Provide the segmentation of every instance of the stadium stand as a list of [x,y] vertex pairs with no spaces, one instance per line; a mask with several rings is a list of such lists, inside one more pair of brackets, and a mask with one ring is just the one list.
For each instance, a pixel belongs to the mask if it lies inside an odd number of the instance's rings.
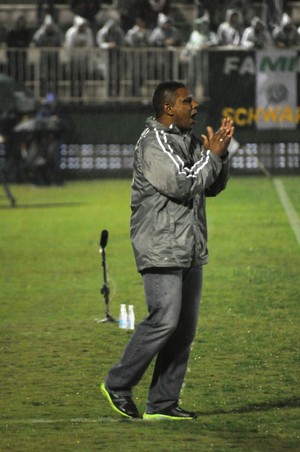
[[[65,135],[65,140],[61,145],[60,169],[69,177],[87,176],[113,172],[125,173],[131,170],[133,147],[137,132],[124,124],[124,112],[127,112],[128,122],[132,122],[141,129],[146,116],[151,114],[151,95],[156,84],[167,77],[164,68],[171,66],[172,78],[181,80],[191,85],[194,93],[201,102],[200,113],[200,127],[212,122],[216,125],[213,108],[214,102],[210,85],[209,75],[212,71],[209,51],[201,51],[197,57],[186,61],[183,57],[183,50],[193,27],[193,23],[198,14],[194,1],[170,1],[169,14],[183,35],[183,45],[175,48],[135,48],[124,46],[118,54],[122,71],[120,79],[120,90],[113,96],[110,89],[109,53],[104,50],[101,57],[96,44],[88,49],[76,49],[78,62],[83,55],[88,62],[84,72],[84,80],[80,80],[80,90],[74,90],[74,75],[70,75],[75,66],[71,65],[69,50],[64,46],[53,48],[38,47],[32,42],[26,50],[26,61],[23,80],[25,87],[41,103],[46,90],[41,88],[41,55],[52,54],[58,58],[43,59],[43,74],[54,73],[51,61],[55,61],[55,78],[56,94],[64,108],[73,132]],[[295,97],[298,102],[294,107],[298,113],[291,109],[278,116],[277,110],[262,113],[273,127],[257,130],[252,123],[260,114],[249,105],[237,105],[231,109],[237,120],[237,137],[238,143],[232,158],[232,168],[234,172],[251,174],[261,172],[263,168],[272,172],[299,173],[300,164],[299,135],[300,121],[299,114],[300,85],[299,73],[296,77],[297,91]],[[28,0],[21,3],[17,1],[6,2],[0,1],[0,72],[7,73],[7,61],[8,55],[5,40],[8,28],[12,27],[18,14],[24,14],[32,37],[41,25],[36,4]],[[54,15],[56,23],[64,34],[73,25],[74,14],[67,2],[57,1],[54,5]],[[118,19],[117,0],[109,0],[103,3],[95,18],[99,28],[110,19]],[[286,6],[295,25],[300,26],[300,1],[289,1]],[[255,97],[254,90],[256,82],[252,72],[251,84],[243,73],[246,88],[242,90],[249,94],[253,103]],[[264,15],[264,5],[262,1],[251,2],[249,15]],[[7,151],[4,140],[0,144],[0,167],[4,167]],[[227,56],[234,59],[240,58],[241,49],[223,49]],[[249,70],[249,63],[253,64],[254,58],[250,50],[245,50],[245,59],[247,63],[241,71]],[[284,88],[273,88],[268,90],[270,96],[284,95]],[[116,130],[111,133],[108,123],[121,123],[116,139]],[[273,65],[276,69],[282,62],[281,57]],[[16,57],[15,74],[21,73],[19,69]],[[274,127],[270,122],[279,121],[279,127]],[[24,49],[16,49],[16,55],[20,52],[24,53]],[[99,118],[106,125],[99,127]],[[299,59],[299,49],[293,49],[297,54]],[[158,64],[168,60],[169,64]],[[295,55],[289,60],[293,63]],[[218,109],[217,116],[221,114]],[[43,77],[43,83],[47,83]]]

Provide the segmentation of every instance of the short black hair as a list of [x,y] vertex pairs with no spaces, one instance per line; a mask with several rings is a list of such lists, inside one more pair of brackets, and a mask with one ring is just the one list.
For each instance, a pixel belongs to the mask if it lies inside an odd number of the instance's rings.
[[176,99],[177,95],[176,91],[180,88],[185,88],[186,85],[184,83],[176,81],[165,81],[160,83],[159,83],[154,92],[152,99],[152,103],[156,118],[160,118],[164,111],[164,104],[169,102],[174,103]]

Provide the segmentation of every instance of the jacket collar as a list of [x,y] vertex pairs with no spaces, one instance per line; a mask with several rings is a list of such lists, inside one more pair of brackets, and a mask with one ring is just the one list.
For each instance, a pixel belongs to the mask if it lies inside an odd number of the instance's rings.
[[190,137],[192,132],[193,131],[182,132],[178,127],[173,124],[167,127],[158,121],[153,117],[149,117],[146,122],[146,126],[152,129],[156,128],[156,129],[171,133],[173,133],[178,135],[185,136],[183,135]]

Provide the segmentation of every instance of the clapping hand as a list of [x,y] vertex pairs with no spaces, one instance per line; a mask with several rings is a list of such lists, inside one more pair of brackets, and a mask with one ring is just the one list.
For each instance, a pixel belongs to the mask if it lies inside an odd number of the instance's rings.
[[232,120],[228,118],[224,118],[221,125],[220,129],[214,133],[212,127],[208,126],[207,129],[207,136],[203,134],[201,137],[203,139],[204,149],[209,150],[219,156],[223,156],[226,152],[231,139],[234,133],[234,128]]

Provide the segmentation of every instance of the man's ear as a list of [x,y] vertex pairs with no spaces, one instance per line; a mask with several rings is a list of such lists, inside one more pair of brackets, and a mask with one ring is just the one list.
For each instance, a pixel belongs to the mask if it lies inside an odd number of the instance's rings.
[[164,109],[166,114],[170,116],[173,116],[173,110],[171,105],[167,103],[165,104],[164,105]]

